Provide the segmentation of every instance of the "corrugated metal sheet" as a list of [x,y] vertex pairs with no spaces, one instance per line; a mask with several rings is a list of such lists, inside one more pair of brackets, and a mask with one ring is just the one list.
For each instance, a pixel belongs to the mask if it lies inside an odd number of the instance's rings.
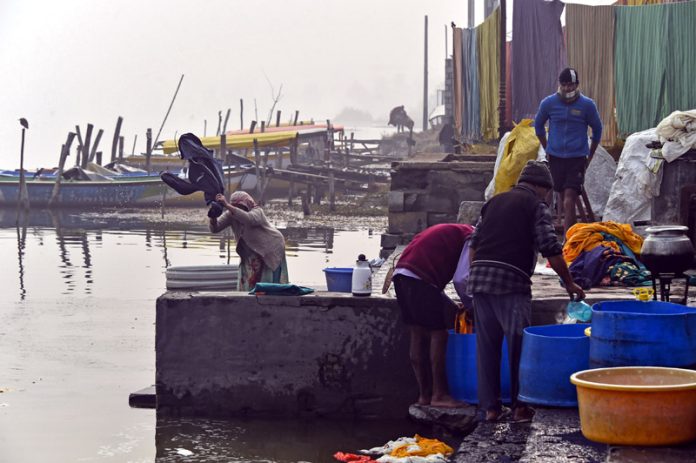
[[567,4],[566,9],[566,30],[568,61],[569,66],[574,67],[578,71],[580,79],[580,88],[583,94],[593,99],[597,105],[603,125],[602,144],[612,145],[616,142],[617,128],[614,113],[615,102],[614,93],[614,6],[592,6],[573,4]]
[[512,72],[512,118],[518,121],[524,118],[534,118],[541,100],[548,95],[555,92],[557,88],[557,78],[560,72],[565,66],[565,49],[560,18],[565,4],[557,0],[549,1],[533,0],[515,0],[513,11]]
[[498,117],[499,95],[500,67],[500,11],[498,7],[482,24],[477,27],[477,39],[478,69],[480,92],[480,118],[481,134],[484,140],[493,140],[498,138]]

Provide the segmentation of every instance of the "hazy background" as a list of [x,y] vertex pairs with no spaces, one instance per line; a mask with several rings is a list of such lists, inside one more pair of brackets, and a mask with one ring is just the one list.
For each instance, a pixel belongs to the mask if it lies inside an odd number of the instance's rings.
[[[273,0],[261,1],[213,0],[0,0],[0,170],[19,167],[20,135],[19,117],[27,118],[30,125],[25,148],[25,167],[56,166],[61,145],[77,123],[84,130],[88,121],[105,130],[99,148],[108,160],[117,116],[125,117],[121,132],[125,137],[125,153],[131,153],[135,133],[138,137],[136,152],[144,151],[146,128],[151,127],[155,137],[182,73],[185,78],[160,140],[188,131],[202,135],[206,119],[208,136],[216,132],[219,110],[233,109],[227,129],[239,128],[239,99],[243,97],[245,127],[254,117],[254,98],[260,119],[266,119],[273,100],[271,87],[283,91],[278,106],[286,120],[299,109],[301,119],[331,120],[347,107],[367,111],[377,124],[386,122],[390,108],[403,104],[420,129],[422,120],[424,15],[429,15],[429,108],[435,107],[436,90],[444,87],[445,25],[451,54],[451,23],[467,25],[467,2],[463,0]],[[476,24],[483,20],[483,0],[476,0]],[[579,0],[583,3],[609,3],[613,0]],[[508,31],[511,31],[512,13],[508,14]],[[514,2],[508,1],[509,12]]]
[[18,168],[20,139],[19,116],[29,120],[25,152],[27,168],[56,165],[61,144],[77,123],[84,129],[88,121],[105,130],[99,148],[108,158],[117,115],[124,116],[125,153],[130,153],[134,135],[138,133],[136,152],[144,150],[145,130],[150,126],[157,133],[181,74],[186,77],[160,139],[173,137],[175,131],[202,133],[207,118],[209,135],[217,129],[218,111],[233,108],[228,128],[239,128],[239,98],[244,98],[246,127],[253,118],[255,97],[260,120],[266,118],[272,102],[270,81],[276,92],[283,85],[279,105],[285,121],[297,109],[301,118],[332,119],[346,106],[367,110],[376,121],[385,121],[391,108],[404,103],[420,129],[423,86],[423,16],[429,14],[429,79],[432,96],[444,83],[445,23],[466,24],[466,2],[451,0],[352,0],[344,2],[312,0],[273,1],[201,0],[59,0],[0,0],[0,168]]

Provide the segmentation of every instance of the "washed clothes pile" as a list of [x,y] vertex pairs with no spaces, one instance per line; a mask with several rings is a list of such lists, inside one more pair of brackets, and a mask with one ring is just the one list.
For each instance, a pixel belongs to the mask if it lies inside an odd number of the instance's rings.
[[638,257],[643,241],[642,237],[633,232],[630,225],[611,222],[601,222],[597,223],[578,223],[571,227],[566,234],[566,242],[563,249],[563,254],[575,282],[585,289],[595,286],[645,286],[651,284],[650,273],[640,261]]
[[[340,452],[334,453],[334,458],[339,461],[348,462],[371,463],[375,462],[382,463],[447,463],[447,457],[455,451],[449,445],[436,439],[425,438],[417,434],[413,437],[403,437],[388,442],[383,446],[360,450],[361,455]],[[367,455],[377,456],[382,455],[379,458],[373,459]]]

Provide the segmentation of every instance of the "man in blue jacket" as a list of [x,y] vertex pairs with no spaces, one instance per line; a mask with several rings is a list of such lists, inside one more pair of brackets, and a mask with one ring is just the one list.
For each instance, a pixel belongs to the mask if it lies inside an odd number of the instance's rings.
[[[579,82],[577,70],[567,67],[560,73],[558,92],[543,99],[535,118],[535,128],[536,134],[546,152],[554,184],[554,191],[560,192],[564,213],[564,228],[566,232],[576,221],[575,205],[583,185],[585,171],[600,142],[602,133],[602,123],[594,101],[580,93],[578,89]],[[588,125],[592,130],[591,145],[588,144]],[[549,121],[549,132],[547,141],[545,126]]]

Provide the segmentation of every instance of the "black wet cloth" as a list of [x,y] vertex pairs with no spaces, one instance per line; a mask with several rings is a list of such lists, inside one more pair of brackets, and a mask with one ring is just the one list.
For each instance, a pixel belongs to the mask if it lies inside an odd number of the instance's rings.
[[222,169],[219,162],[214,159],[212,151],[205,148],[199,138],[191,133],[185,133],[179,139],[178,145],[181,158],[187,161],[186,178],[182,178],[166,171],[160,175],[161,179],[170,187],[182,195],[188,195],[198,191],[202,191],[207,205],[209,205],[208,217],[219,217],[223,211],[222,206],[215,201],[215,195],[224,193],[224,180]]

